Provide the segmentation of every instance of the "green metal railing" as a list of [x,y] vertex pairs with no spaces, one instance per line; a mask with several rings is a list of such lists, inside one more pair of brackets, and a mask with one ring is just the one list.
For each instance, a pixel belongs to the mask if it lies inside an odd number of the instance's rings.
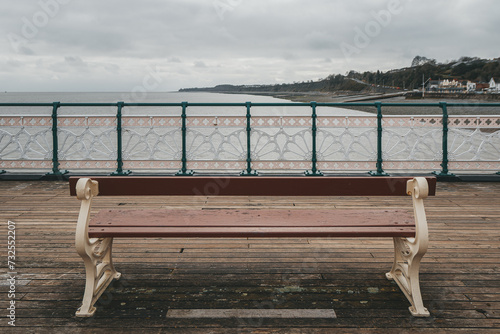
[[383,134],[382,119],[383,118],[382,113],[382,103],[380,102],[376,102],[375,105],[377,109],[377,161],[376,165],[377,169],[376,171],[370,171],[369,174],[373,176],[387,176],[388,174],[384,172],[383,168],[382,145],[382,138]]
[[[311,120],[312,146],[311,169],[304,173],[308,176],[322,176],[322,172],[318,170],[317,147],[316,139],[317,133],[317,107],[372,107],[376,108],[377,124],[377,157],[375,165],[376,170],[369,172],[372,176],[381,176],[388,175],[383,169],[383,149],[382,145],[383,133],[383,107],[433,107],[440,108],[442,113],[442,152],[441,171],[435,171],[435,175],[450,176],[448,154],[448,107],[472,107],[476,108],[489,107],[500,107],[500,103],[465,104],[441,102],[437,103],[384,103],[380,102],[368,103],[319,103],[315,102],[305,103],[253,103],[249,102],[241,103],[190,103],[186,102],[178,103],[128,103],[124,102],[110,103],[68,103],[55,102],[51,103],[0,103],[0,107],[52,107],[52,143],[53,147],[52,158],[52,170],[49,175],[62,175],[69,171],[59,169],[58,144],[58,110],[62,107],[116,107],[117,161],[117,169],[110,175],[129,175],[131,171],[123,169],[122,126],[122,109],[128,107],[181,107],[182,160],[182,168],[175,174],[180,176],[193,175],[193,171],[187,169],[187,146],[186,142],[187,132],[186,120],[188,107],[246,107],[246,169],[242,171],[240,175],[258,175],[258,171],[252,169],[251,136],[252,132],[251,121],[251,107],[302,107],[306,106],[311,108]],[[0,170],[0,174],[6,172]]]
[[189,176],[194,174],[194,172],[190,170],[188,172],[187,167],[187,154],[186,143],[187,131],[186,120],[187,116],[186,111],[188,104],[188,102],[183,102],[182,105],[182,115],[181,113],[182,124],[181,128],[182,134],[182,159],[181,157],[182,165],[181,170],[175,175],[180,176]]
[[131,173],[131,171],[127,170],[123,170],[123,159],[122,154],[123,156],[122,141],[122,110],[124,106],[124,102],[118,102],[117,105],[117,113],[116,117],[117,125],[116,129],[117,135],[117,170],[110,175],[122,176],[127,175]]
[[252,103],[251,102],[247,102],[245,103],[246,107],[246,145],[247,151],[246,166],[247,166],[245,170],[241,172],[242,177],[243,176],[257,176],[259,172],[252,170],[251,145],[251,113],[250,111]]
[[434,174],[444,176],[454,175],[450,173],[449,174],[448,165],[449,162],[448,157],[448,131],[449,133],[448,124],[448,118],[447,103],[441,101],[440,106],[442,110],[443,137],[442,139],[443,155],[442,161],[441,165],[442,169],[440,172],[434,172]]
[[316,102],[311,102],[310,104],[312,109],[311,124],[312,124],[311,128],[312,136],[312,157],[311,159],[312,167],[310,171],[306,171],[304,175],[311,176],[321,176],[324,174],[318,170],[317,167],[317,142],[316,144],[317,136],[317,110],[318,103]]
[[53,162],[52,172],[48,173],[51,175],[60,175],[65,174],[69,171],[63,170],[64,171],[59,170],[59,163],[58,152],[57,148],[59,147],[58,140],[58,120],[57,122],[58,116],[58,109],[60,106],[60,102],[54,102],[52,106],[53,106],[52,113],[52,136],[53,148],[52,164]]

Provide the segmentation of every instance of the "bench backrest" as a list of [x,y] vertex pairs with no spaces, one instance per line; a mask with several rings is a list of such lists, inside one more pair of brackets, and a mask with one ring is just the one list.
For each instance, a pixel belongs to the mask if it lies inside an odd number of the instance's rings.
[[[100,176],[90,178],[99,182],[99,196],[138,196],[145,195],[150,196],[155,195],[172,196],[213,196],[217,195],[226,196],[403,196],[407,195],[406,190],[406,183],[413,177],[359,177],[325,176],[317,177],[297,176],[293,177],[273,176],[174,176],[154,177],[144,176]],[[429,196],[435,195],[436,177],[426,177],[429,188]],[[75,186],[80,177],[70,177],[70,194],[76,196]]]

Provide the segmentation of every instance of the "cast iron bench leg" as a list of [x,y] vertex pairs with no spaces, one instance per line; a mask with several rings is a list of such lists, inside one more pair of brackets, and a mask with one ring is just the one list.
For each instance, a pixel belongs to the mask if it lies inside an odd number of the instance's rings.
[[407,182],[407,192],[412,195],[416,230],[415,238],[394,238],[394,250],[395,254],[394,263],[390,272],[386,273],[386,278],[397,281],[396,282],[407,298],[411,305],[409,308],[411,315],[418,317],[426,317],[430,316],[429,311],[424,307],[421,295],[419,279],[419,275],[420,261],[427,251],[428,245],[428,230],[423,201],[428,195],[428,185],[425,179],[421,178],[416,178]]
[[81,256],[85,264],[86,278],[85,290],[82,305],[76,312],[76,317],[91,317],[95,312],[94,304],[99,298],[113,279],[119,279],[121,274],[116,271],[112,262],[112,246],[113,238],[88,238],[88,227],[92,198],[98,194],[98,187],[97,182],[86,179],[80,179],[77,184],[77,197],[82,203],[78,219],[75,240],[77,253]]

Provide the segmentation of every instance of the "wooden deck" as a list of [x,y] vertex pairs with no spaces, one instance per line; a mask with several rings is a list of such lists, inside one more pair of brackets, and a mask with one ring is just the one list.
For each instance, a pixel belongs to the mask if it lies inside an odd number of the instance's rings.
[[[182,239],[118,239],[113,248],[116,266],[123,276],[101,297],[95,318],[77,318],[73,315],[80,304],[84,288],[84,265],[74,250],[74,230],[80,202],[69,195],[67,182],[42,182],[1,181],[0,186],[1,258],[2,266],[0,288],[0,332],[5,333],[94,333],[109,332],[132,333],[371,333],[438,332],[461,333],[500,332],[500,183],[438,183],[436,196],[426,201],[430,235],[430,248],[423,261],[421,272],[421,286],[424,302],[431,312],[431,318],[412,318],[408,311],[408,302],[395,283],[385,279],[384,273],[389,270],[392,262],[392,241],[388,239],[339,238],[335,239]],[[95,199],[94,211],[109,208],[158,208],[277,207],[285,209],[306,207],[367,208],[383,206],[394,209],[406,208],[412,204],[410,198],[272,198],[182,197],[104,197]],[[16,222],[16,329],[8,325],[9,289],[5,267],[7,260],[7,220]]]

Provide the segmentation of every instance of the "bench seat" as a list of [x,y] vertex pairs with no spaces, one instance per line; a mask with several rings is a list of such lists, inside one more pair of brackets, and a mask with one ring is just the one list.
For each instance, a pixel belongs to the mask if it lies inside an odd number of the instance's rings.
[[271,237],[402,237],[415,237],[415,226],[413,218],[409,212],[401,210],[318,210],[296,209],[291,210],[273,209],[207,209],[201,210],[165,209],[163,210],[102,210],[90,221],[88,233],[90,238],[125,237],[260,237],[266,238]]

